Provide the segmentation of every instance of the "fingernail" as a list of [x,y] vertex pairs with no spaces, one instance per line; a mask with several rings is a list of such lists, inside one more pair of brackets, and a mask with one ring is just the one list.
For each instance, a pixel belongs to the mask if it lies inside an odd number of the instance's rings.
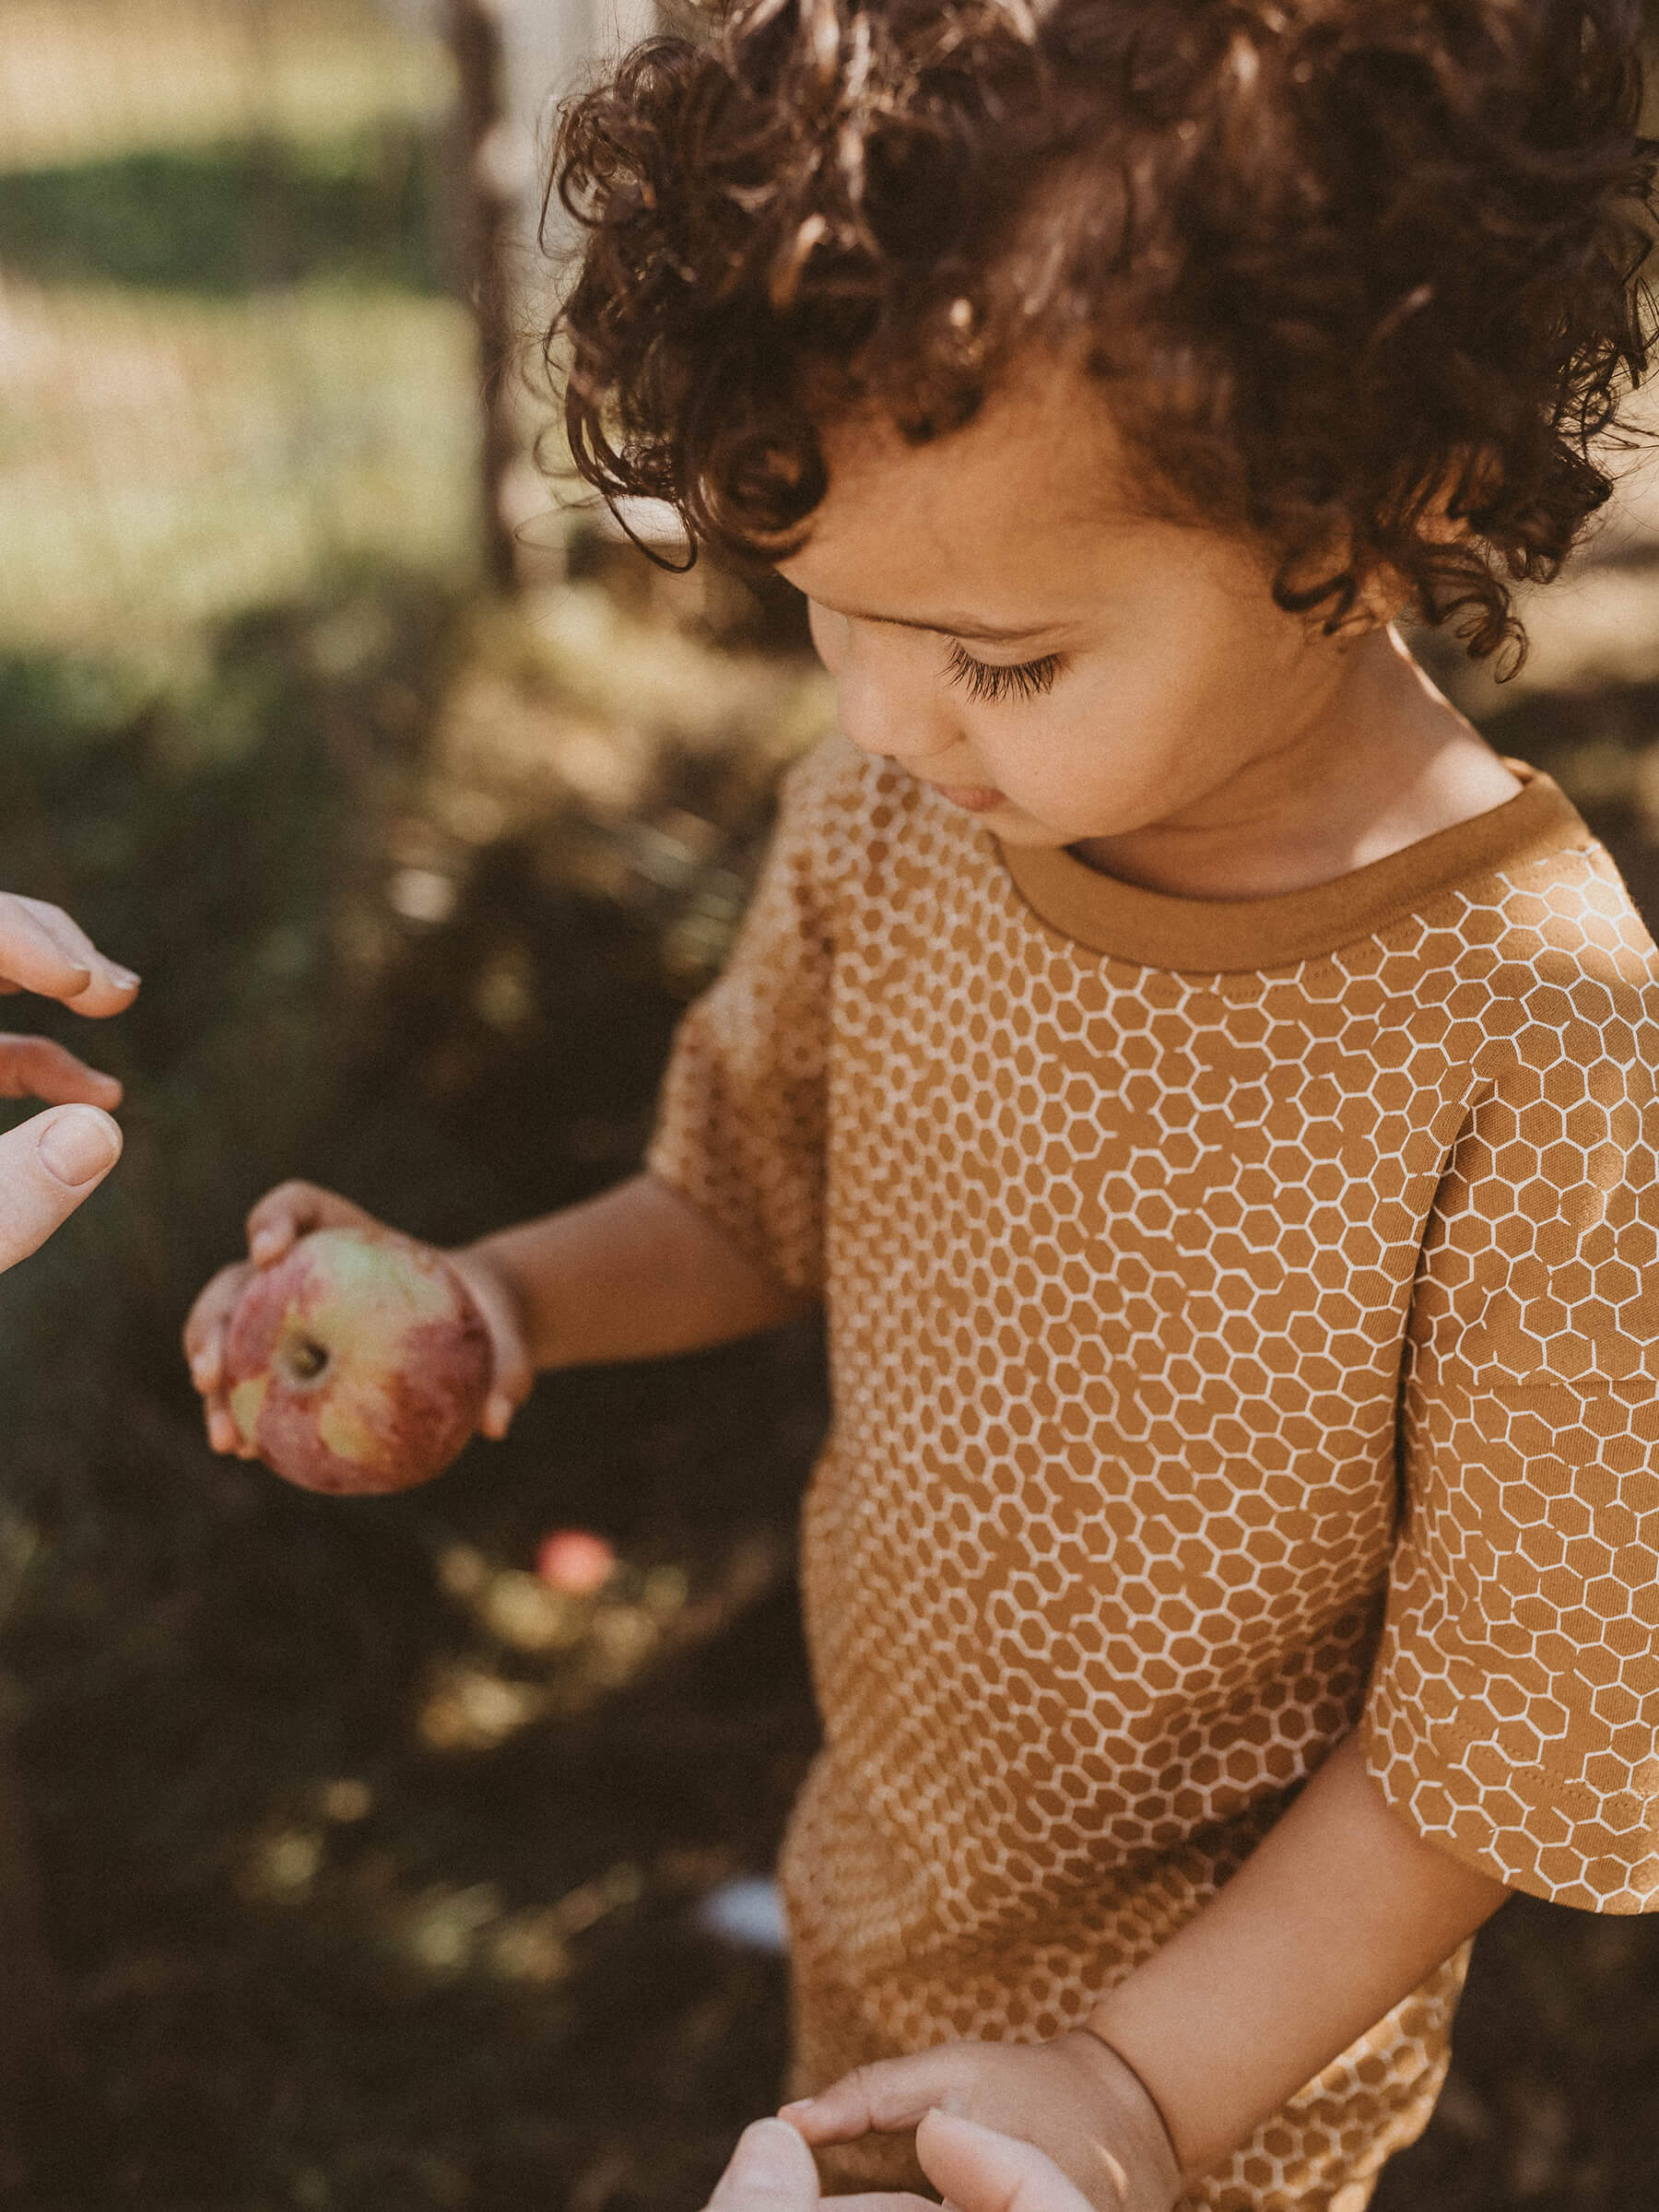
[[786,2120],[788,2115],[806,2112],[814,2102],[813,2099],[808,2098],[791,2101],[781,2107],[778,2115],[781,2120]]
[[212,1385],[216,1372],[216,1364],[208,1355],[201,1355],[192,1362],[190,1370],[193,1382],[198,1391],[205,1391]]
[[121,1136],[117,1125],[106,1115],[93,1107],[76,1107],[64,1112],[47,1128],[38,1142],[38,1155],[50,1172],[66,1186],[78,1188],[108,1170],[121,1154]]
[[265,1260],[275,1257],[283,1246],[280,1232],[273,1230],[265,1230],[258,1233],[253,1240],[251,1248],[251,1256],[256,1264],[263,1264]]
[[728,2169],[733,2179],[755,2187],[784,2187],[796,2179],[801,2171],[801,2138],[781,2120],[773,2119],[751,2123],[740,2138]]
[[123,967],[111,965],[107,971],[111,980],[117,988],[124,990],[136,987],[142,980],[137,973]]

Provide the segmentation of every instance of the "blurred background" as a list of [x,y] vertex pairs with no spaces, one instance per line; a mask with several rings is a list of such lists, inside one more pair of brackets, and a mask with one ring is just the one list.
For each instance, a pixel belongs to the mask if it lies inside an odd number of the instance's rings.
[[[791,1580],[795,1501],[824,1418],[818,1346],[810,1328],[715,1355],[545,1384],[504,1448],[478,1447],[434,1488],[392,1501],[321,1501],[207,1453],[175,1342],[184,1311],[265,1186],[295,1172],[340,1187],[418,1234],[451,1241],[601,1188],[636,1162],[676,1013],[716,969],[744,900],[781,768],[829,724],[829,700],[790,598],[700,568],[666,576],[530,458],[552,408],[514,370],[552,281],[533,243],[547,101],[649,18],[562,0],[7,0],[0,14],[0,884],[65,904],[147,982],[134,1014],[95,1037],[40,1018],[129,1084],[122,1172],[35,1263],[0,1280],[0,2197],[28,2212],[692,2212],[744,2122],[775,2100],[784,2034],[783,1971],[749,1904],[815,1739]],[[1517,1903],[1482,1937],[1451,2085],[1431,2135],[1385,2180],[1379,2212],[1606,2212],[1659,2204],[1659,1930]],[[1659,486],[1637,452],[1618,510],[1572,577],[1535,606],[1526,670],[1502,689],[1429,647],[1437,673],[1501,743],[1562,779],[1659,916]],[[595,1591],[554,1590],[535,1570],[549,1532],[595,1530],[618,1561]]]

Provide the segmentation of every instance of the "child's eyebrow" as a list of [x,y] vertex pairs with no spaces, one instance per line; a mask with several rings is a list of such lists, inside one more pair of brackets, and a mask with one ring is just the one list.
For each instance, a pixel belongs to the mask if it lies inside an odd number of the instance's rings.
[[968,620],[941,619],[925,620],[867,610],[832,606],[821,601],[829,612],[846,619],[859,620],[986,642],[1012,642],[1043,634],[1057,625],[1038,623],[1011,627],[989,626]]

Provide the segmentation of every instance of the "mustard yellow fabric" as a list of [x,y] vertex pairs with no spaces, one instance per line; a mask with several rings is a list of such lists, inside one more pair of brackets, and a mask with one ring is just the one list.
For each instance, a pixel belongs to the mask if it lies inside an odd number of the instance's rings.
[[[1317,889],[1250,902],[1179,900],[1108,879],[1064,852],[1008,851],[934,792],[834,740],[792,777],[770,860],[727,971],[682,1023],[649,1163],[784,1282],[826,1300],[834,1420],[805,1507],[803,1587],[826,1744],[794,1814],[782,1865],[794,1949],[797,2085],[949,2037],[1051,2036],[1155,1947],[1235,1868],[1325,1751],[1358,1722],[1387,1801],[1425,1838],[1510,1883],[1579,1907],[1639,1912],[1659,1886],[1659,959],[1609,859],[1545,776],[1491,813]],[[1289,2206],[1360,2212],[1383,2159],[1424,2126],[1443,2075],[1460,1955],[1239,2152],[1192,2200],[1224,2212]],[[869,2145],[838,2161],[841,2186],[905,2176],[903,2147]]]

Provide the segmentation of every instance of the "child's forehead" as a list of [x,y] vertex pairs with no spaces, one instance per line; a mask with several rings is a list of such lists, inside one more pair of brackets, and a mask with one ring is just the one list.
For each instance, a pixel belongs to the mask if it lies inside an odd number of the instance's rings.
[[[1116,429],[1104,388],[1079,370],[1047,362],[1032,365],[994,392],[967,427],[920,445],[909,444],[889,419],[874,414],[841,418],[821,431],[829,484],[800,552],[782,564],[782,573],[827,606],[987,640],[1024,638],[1065,619],[1073,602],[1091,596],[1103,569],[1165,551],[1177,525],[1153,519],[1136,459]],[[1206,534],[1182,525],[1182,538]]]

